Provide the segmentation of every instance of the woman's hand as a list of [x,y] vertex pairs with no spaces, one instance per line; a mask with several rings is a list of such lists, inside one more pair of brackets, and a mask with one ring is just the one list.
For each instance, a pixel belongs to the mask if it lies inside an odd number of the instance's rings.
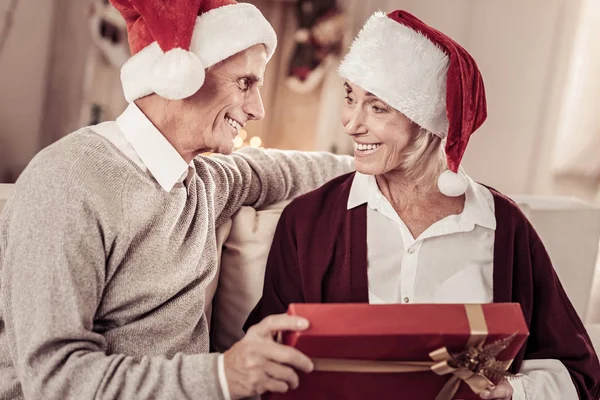
[[512,386],[507,382],[509,381],[504,380],[492,389],[481,392],[479,396],[483,399],[506,400],[512,400],[513,390]]

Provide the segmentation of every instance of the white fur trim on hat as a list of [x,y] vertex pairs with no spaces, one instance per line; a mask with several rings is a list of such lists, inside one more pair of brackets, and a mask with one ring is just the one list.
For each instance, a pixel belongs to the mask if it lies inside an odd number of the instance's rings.
[[[215,8],[197,17],[190,47],[190,51],[196,55],[201,63],[193,65],[201,65],[205,69],[238,53],[257,44],[264,44],[266,48],[268,61],[274,53],[277,43],[277,39],[274,29],[259,10],[253,5],[246,3],[239,3]],[[130,58],[121,69],[121,79],[126,100],[130,102],[155,92],[154,88],[159,84],[155,82],[156,75],[151,72],[157,62],[165,54],[155,41]],[[164,93],[169,92],[169,98],[175,99],[188,97],[195,93],[201,86],[196,87],[200,74],[188,73],[181,75],[181,82],[176,83],[177,87],[168,91],[165,86],[161,84]],[[160,68],[171,72],[171,77],[175,78],[176,64],[181,62],[182,58],[171,56],[171,61],[175,63],[168,68],[164,59]]]
[[449,63],[448,56],[438,47],[422,34],[395,21],[382,12],[377,12],[370,17],[354,41],[348,53],[338,69],[341,76],[365,90],[372,93],[405,115],[414,122],[437,136],[445,138],[448,130],[448,120],[446,114],[446,77]]

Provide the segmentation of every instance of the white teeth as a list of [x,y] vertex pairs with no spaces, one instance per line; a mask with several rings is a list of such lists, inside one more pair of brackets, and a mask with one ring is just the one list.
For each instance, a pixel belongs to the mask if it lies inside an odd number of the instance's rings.
[[226,122],[228,122],[236,131],[240,131],[242,127],[238,122],[228,117],[225,117]]
[[354,145],[356,150],[373,150],[379,147],[382,144],[360,144],[355,142]]

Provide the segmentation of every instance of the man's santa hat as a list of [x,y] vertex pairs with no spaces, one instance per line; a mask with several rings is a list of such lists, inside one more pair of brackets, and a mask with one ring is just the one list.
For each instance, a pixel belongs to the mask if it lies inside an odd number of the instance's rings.
[[421,127],[446,140],[445,151],[448,170],[444,171],[438,179],[438,189],[447,196],[460,196],[467,190],[467,180],[458,169],[471,134],[475,132],[485,120],[487,115],[483,81],[476,63],[467,51],[449,37],[427,25],[409,13],[398,10],[388,14],[378,12],[370,17],[353,43],[339,70],[341,76],[375,95],[405,115]]
[[187,98],[197,92],[203,84],[205,76],[205,69],[246,49],[258,44],[264,44],[267,52],[267,60],[271,58],[277,43],[276,35],[271,25],[257,8],[250,4],[227,0],[110,0],[113,5],[121,14],[127,23],[129,46],[133,55],[124,65],[121,70],[121,78],[125,96],[128,103],[152,93],[174,100]]

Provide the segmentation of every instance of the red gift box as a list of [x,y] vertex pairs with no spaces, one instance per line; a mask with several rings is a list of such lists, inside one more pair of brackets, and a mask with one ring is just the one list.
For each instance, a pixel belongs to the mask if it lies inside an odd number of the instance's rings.
[[291,304],[287,314],[301,316],[310,320],[310,328],[303,332],[284,332],[282,336],[283,343],[293,346],[313,359],[316,368],[311,374],[300,374],[300,387],[285,394],[270,394],[269,399],[380,399],[426,400],[431,399],[456,399],[473,400],[481,398],[476,394],[491,384],[484,374],[497,381],[499,376],[478,369],[483,363],[474,362],[475,357],[493,356],[500,371],[507,369],[528,336],[528,330],[519,304],[500,303],[477,305],[440,304],[388,305],[350,304]]

